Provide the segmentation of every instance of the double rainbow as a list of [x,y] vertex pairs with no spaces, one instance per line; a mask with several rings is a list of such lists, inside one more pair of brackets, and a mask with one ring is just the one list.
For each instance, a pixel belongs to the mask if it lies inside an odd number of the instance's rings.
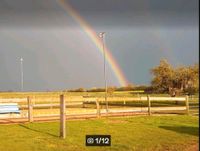
[[[104,52],[102,48],[102,43],[100,39],[97,35],[96,33],[83,17],[81,16],[80,15],[69,3],[64,0],[58,0],[59,3],[65,11],[67,11],[78,24],[82,27],[85,32],[90,38],[96,46],[98,49],[96,50],[100,51],[101,54],[105,53]],[[110,51],[107,47],[104,47],[105,52],[106,56],[106,60],[110,66],[120,85],[122,86],[126,86],[128,83],[124,75],[116,61],[112,55]]]

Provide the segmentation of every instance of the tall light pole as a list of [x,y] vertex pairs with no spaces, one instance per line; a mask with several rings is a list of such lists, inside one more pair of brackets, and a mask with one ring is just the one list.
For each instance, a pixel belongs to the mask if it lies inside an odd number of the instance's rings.
[[21,91],[23,91],[23,58],[20,59],[21,67],[20,65],[21,69]]
[[102,42],[102,46],[104,57],[104,76],[105,90],[105,98],[106,108],[106,112],[108,112],[108,108],[107,93],[107,86],[106,71],[106,59],[105,44],[105,40],[104,42],[105,38],[105,32],[101,32],[99,33],[99,37],[100,37]]

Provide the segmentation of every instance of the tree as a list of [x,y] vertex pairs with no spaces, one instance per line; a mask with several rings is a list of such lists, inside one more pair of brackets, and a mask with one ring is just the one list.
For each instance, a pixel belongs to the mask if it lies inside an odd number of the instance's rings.
[[116,89],[116,87],[108,87],[107,90],[107,92],[111,97]]
[[152,85],[153,87],[158,92],[164,93],[162,92],[168,92],[174,96],[178,93],[182,92],[186,92],[190,93],[197,92],[199,88],[199,65],[197,64],[190,66],[181,66],[174,68],[166,61],[168,60],[161,60],[159,65],[150,70],[153,75]]
[[191,94],[195,92],[198,92],[199,88],[199,66],[200,65],[196,64],[192,66],[189,66],[188,69],[188,75],[186,76],[185,87],[184,91],[188,93],[189,94]]
[[132,91],[134,89],[134,85],[130,83],[128,84],[126,85],[128,86],[124,86],[122,87],[116,88],[116,91]]
[[189,72],[188,68],[181,66],[182,67],[178,67],[175,71],[173,78],[173,87],[179,88],[181,91],[186,87],[186,82],[188,78],[187,78],[189,74]]
[[199,68],[198,64],[194,64],[196,65],[185,67],[178,67],[175,72],[176,74],[175,73],[174,83],[174,87],[176,87],[180,89],[182,91],[187,91],[185,92],[190,91],[190,92],[193,91],[197,91],[199,86],[198,84],[199,82]]
[[83,92],[87,91],[83,88],[80,88],[76,89],[68,90],[68,92]]
[[164,59],[160,61],[160,64],[152,69],[151,68],[151,72],[153,75],[152,86],[159,92],[169,92],[170,90],[173,86],[173,82],[172,78],[174,73],[174,71],[172,67],[167,61],[167,60]]

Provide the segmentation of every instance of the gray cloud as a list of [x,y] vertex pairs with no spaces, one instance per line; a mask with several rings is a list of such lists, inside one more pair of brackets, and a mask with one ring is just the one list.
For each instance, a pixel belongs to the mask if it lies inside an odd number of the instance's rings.
[[[123,26],[127,26],[131,27],[136,26],[156,26],[160,25],[167,26],[189,26],[198,25],[198,0],[170,0],[166,1],[156,0],[149,1],[149,0],[107,0],[83,0],[85,1],[77,0],[69,0],[65,2],[67,2],[82,16],[90,23],[95,26],[118,27]],[[70,17],[68,12],[64,11],[57,0],[19,0],[15,1],[11,0],[0,0],[0,27],[25,27],[30,28],[36,27],[41,28],[54,27],[67,27],[76,26],[76,23],[72,21],[72,18]]]

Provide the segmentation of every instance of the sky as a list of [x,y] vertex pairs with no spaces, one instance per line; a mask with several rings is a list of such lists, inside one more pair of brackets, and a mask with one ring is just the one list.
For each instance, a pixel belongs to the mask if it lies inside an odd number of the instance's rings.
[[[85,28],[83,22],[87,24],[90,30],[96,35],[100,32],[105,32],[105,45],[112,55],[120,71],[128,82],[137,85],[149,85],[152,78],[150,73],[150,69],[158,65],[160,60],[164,58],[168,60],[173,66],[186,65],[191,65],[199,62],[198,58],[199,54],[199,34],[198,0],[150,0],[83,0],[20,0],[16,1],[10,0],[0,0],[0,7],[0,91],[21,91],[21,66],[20,58],[23,57],[23,88],[24,91],[48,91],[68,89],[83,87],[87,88],[100,87],[104,87],[104,78],[103,65],[104,57],[95,43]],[[106,63],[106,78],[109,86],[121,86],[119,79],[108,60]],[[64,7],[69,5],[73,12],[70,12],[69,7]]]

